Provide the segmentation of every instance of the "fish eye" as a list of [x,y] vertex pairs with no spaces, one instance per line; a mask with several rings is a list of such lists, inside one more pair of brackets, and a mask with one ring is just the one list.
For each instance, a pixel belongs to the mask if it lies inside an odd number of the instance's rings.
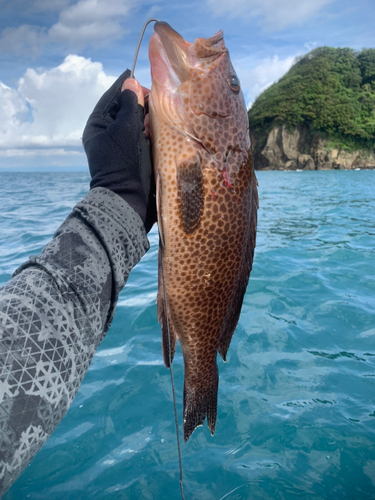
[[240,90],[240,83],[238,77],[235,75],[230,75],[227,81],[228,84],[230,88],[234,93],[238,94]]

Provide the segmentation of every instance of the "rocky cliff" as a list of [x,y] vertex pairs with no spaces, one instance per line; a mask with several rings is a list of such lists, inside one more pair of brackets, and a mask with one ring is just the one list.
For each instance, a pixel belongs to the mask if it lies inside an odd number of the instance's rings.
[[292,128],[282,125],[273,127],[266,139],[261,140],[253,133],[252,140],[254,155],[254,165],[256,170],[318,170],[339,169],[352,170],[358,168],[375,168],[375,151],[358,150],[350,151],[340,149],[317,132],[313,133],[307,125]]

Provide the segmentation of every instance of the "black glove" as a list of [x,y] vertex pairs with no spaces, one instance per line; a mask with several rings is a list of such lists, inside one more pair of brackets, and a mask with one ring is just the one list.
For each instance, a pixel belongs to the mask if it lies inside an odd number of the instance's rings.
[[83,133],[83,144],[88,160],[91,177],[90,188],[101,187],[108,188],[123,198],[141,217],[148,232],[156,220],[155,187],[151,158],[150,142],[144,133],[144,109],[138,102],[135,92],[127,89],[121,92],[122,83],[130,76],[130,70],[126,70],[100,99],[89,118]]

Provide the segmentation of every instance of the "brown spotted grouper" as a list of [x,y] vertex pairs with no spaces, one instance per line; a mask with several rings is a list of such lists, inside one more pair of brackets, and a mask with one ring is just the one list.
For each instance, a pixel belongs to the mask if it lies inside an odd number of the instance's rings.
[[[164,361],[168,368],[174,356],[177,340],[180,340],[185,365],[184,408],[183,412],[184,440],[188,439],[196,427],[203,424],[206,416],[209,429],[214,434],[217,411],[218,372],[216,360],[218,351],[225,361],[231,339],[237,324],[252,265],[255,245],[258,201],[257,182],[253,169],[247,113],[239,82],[230,60],[221,31],[209,39],[199,38],[193,43],[187,42],[165,22],[157,22],[149,46],[152,80],[150,103],[151,137],[157,192],[158,221],[160,234],[158,310],[158,318],[162,326],[162,345]],[[167,309],[165,304],[160,262],[161,255],[163,259]],[[167,331],[167,313],[170,332],[170,349]]]

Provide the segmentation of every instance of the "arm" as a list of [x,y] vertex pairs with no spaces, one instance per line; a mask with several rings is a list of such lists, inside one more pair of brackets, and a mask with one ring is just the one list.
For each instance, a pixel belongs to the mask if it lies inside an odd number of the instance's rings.
[[[61,421],[73,400],[98,346],[108,330],[114,315],[119,293],[123,287],[133,267],[149,248],[145,226],[151,227],[154,217],[148,202],[147,182],[144,190],[143,179],[136,181],[144,166],[139,161],[139,138],[135,141],[138,160],[129,161],[131,150],[127,151],[130,169],[138,168],[135,174],[128,171],[124,176],[116,160],[121,154],[111,145],[112,159],[105,155],[105,141],[102,132],[106,132],[110,123],[121,124],[120,112],[106,124],[98,110],[100,100],[85,129],[84,139],[92,143],[92,149],[97,150],[102,145],[103,163],[98,163],[95,155],[91,156],[90,147],[86,147],[93,181],[91,191],[74,209],[39,256],[31,258],[17,270],[12,278],[0,291],[0,496],[4,494]],[[109,101],[119,94],[124,75],[115,84],[116,93],[112,92],[105,100],[107,113]],[[132,102],[127,107],[139,117],[139,108],[131,95]],[[111,168],[116,169],[116,180],[114,185],[107,181],[111,176]],[[143,134],[143,115],[138,132]],[[120,185],[122,193],[113,192]],[[92,119],[95,112],[101,119]],[[104,182],[98,180],[98,170]],[[99,133],[95,123],[100,123]],[[117,134],[116,127],[111,139]],[[127,122],[127,118],[123,116],[122,121]],[[120,128],[123,134],[123,123]]]

